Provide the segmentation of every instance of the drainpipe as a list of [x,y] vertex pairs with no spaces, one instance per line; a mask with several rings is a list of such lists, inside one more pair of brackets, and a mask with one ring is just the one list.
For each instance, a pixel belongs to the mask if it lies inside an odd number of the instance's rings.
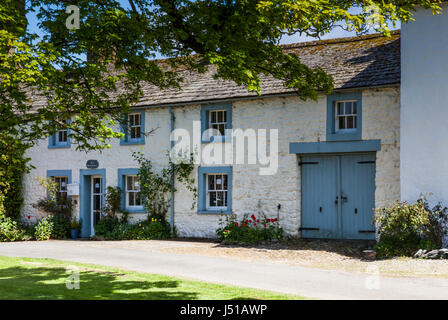
[[[174,187],[174,183],[175,179],[174,174],[172,174],[171,179],[171,203],[170,207],[171,213],[170,223],[171,231],[171,235],[174,235]],[[171,105],[169,108],[171,127],[171,132],[175,131],[174,130],[174,125],[175,117]],[[170,138],[170,144],[171,150],[173,150],[174,144],[174,140],[173,142]],[[173,169],[173,164],[171,164],[171,169]]]

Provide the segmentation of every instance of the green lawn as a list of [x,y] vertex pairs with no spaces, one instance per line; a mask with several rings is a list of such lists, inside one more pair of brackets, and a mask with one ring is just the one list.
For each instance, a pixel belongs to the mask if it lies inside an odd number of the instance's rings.
[[[67,262],[49,259],[15,258],[0,256],[0,299],[133,299],[177,300],[188,299],[304,299],[301,297],[259,290],[194,281],[159,275],[142,273],[101,266]],[[67,279],[71,274],[66,272],[71,265],[79,268],[80,289],[67,290],[66,283]]]

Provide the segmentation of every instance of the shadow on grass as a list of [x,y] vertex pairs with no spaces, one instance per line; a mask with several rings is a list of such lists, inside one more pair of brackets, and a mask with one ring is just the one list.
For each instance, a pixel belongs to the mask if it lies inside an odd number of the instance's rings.
[[179,287],[178,281],[153,281],[146,279],[141,279],[117,273],[85,270],[80,270],[80,289],[67,289],[66,284],[67,278],[71,275],[65,268],[55,267],[34,267],[30,268],[20,267],[9,267],[0,270],[0,299],[135,299],[170,300],[197,299],[198,295],[196,292],[189,292]]

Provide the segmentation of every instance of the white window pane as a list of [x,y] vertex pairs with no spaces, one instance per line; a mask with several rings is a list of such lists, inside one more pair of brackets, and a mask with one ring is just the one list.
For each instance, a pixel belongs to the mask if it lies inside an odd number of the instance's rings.
[[353,114],[357,114],[357,102],[353,102],[353,108],[352,112]]
[[346,102],[345,105],[345,114],[351,114],[352,112],[352,102]]
[[133,190],[133,178],[132,176],[128,176],[126,177],[127,181],[126,186],[126,190]]
[[130,206],[134,206],[135,204],[135,200],[134,202],[135,197],[135,193],[133,192],[129,192],[128,197],[128,201],[129,199],[128,204]]

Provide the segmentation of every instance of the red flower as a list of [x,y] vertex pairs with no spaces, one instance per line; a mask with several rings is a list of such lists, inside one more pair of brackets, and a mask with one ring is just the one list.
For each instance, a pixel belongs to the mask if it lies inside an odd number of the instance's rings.
[[276,218],[272,220],[274,221],[272,222],[275,222],[279,219]]
[[238,222],[235,222],[235,226],[238,227]]
[[256,223],[254,223],[254,226],[256,226]]
[[266,228],[266,224],[264,224],[264,228]]
[[231,231],[227,230],[226,229],[226,233],[229,233]]
[[32,217],[28,215],[27,218],[30,219]]
[[255,222],[256,218],[254,215],[254,214],[252,214],[251,217]]
[[246,224],[244,223],[241,225],[244,227],[246,227]]
[[246,224],[249,223],[249,220],[246,220],[245,222]]
[[259,219],[257,219],[257,223],[261,222],[259,220]]
[[266,222],[271,222],[271,219],[267,218],[269,219],[266,219]]

